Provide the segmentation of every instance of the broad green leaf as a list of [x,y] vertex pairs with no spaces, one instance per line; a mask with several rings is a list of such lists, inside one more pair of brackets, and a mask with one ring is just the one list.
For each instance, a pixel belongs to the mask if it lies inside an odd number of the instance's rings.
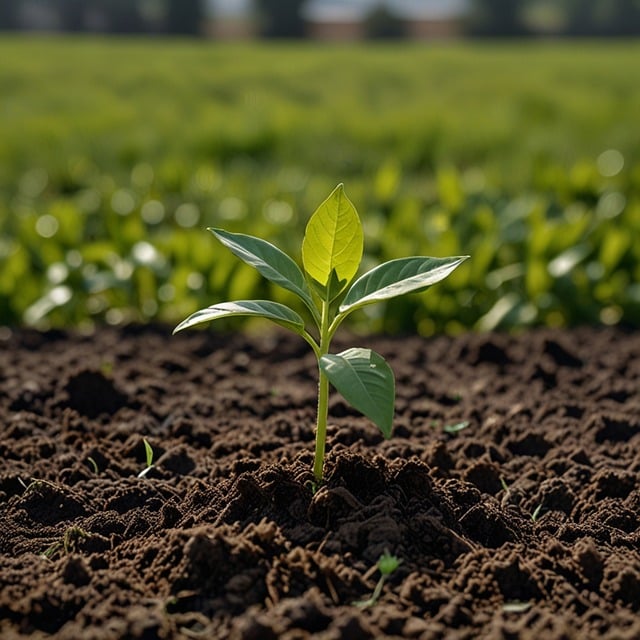
[[263,317],[293,330],[297,333],[301,333],[304,329],[304,321],[297,313],[283,304],[262,300],[242,300],[231,302],[223,302],[195,312],[183,321],[174,329],[173,334],[198,324],[230,316],[250,316]]
[[352,406],[374,422],[386,438],[390,438],[392,432],[395,397],[395,384],[393,372],[383,357],[370,349],[352,348],[338,354],[326,354],[320,360],[320,367],[330,382]]
[[363,306],[416,291],[422,290],[444,279],[469,256],[460,256],[444,258],[436,258],[419,256],[398,259],[383,263],[360,277],[352,285],[345,296],[339,308],[339,313],[348,313]]
[[343,184],[339,184],[330,195],[318,208],[311,217],[306,228],[302,246],[302,257],[304,270],[324,300],[331,300],[344,290],[357,272],[363,254],[363,232],[361,223],[355,208],[344,192]]
[[223,229],[209,228],[216,238],[228,248],[239,258],[256,269],[262,276],[297,295],[315,314],[315,307],[311,293],[303,274],[300,268],[288,255],[272,244],[260,238],[243,234],[229,232]]

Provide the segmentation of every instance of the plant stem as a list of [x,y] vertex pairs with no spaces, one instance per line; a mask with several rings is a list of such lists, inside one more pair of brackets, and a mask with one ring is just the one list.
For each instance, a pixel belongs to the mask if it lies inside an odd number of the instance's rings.
[[383,587],[386,581],[387,575],[381,575],[374,589],[374,591],[371,597],[371,600],[374,604],[379,599],[382,592]]
[[328,410],[329,388],[329,383],[328,379],[320,367],[320,359],[323,355],[328,354],[331,337],[329,331],[329,302],[327,301],[322,303],[322,316],[320,326],[320,353],[318,357],[318,400],[314,470],[315,479],[318,484],[322,481],[325,450]]
[[315,458],[314,461],[314,474],[316,483],[321,483],[323,475],[323,468],[325,449],[328,411],[329,382],[326,375],[319,369],[318,398],[318,408],[316,432]]

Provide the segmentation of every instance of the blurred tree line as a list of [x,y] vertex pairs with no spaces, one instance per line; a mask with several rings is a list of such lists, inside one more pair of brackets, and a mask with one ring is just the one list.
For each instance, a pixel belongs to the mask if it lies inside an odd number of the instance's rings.
[[40,22],[53,19],[56,29],[68,32],[96,31],[116,33],[148,33],[159,32],[195,35],[200,32],[204,14],[204,0],[48,0],[41,2],[30,0],[0,0],[0,29],[11,30],[26,27],[37,26]]
[[[627,36],[640,35],[640,0],[470,0],[470,11],[465,21],[467,33],[472,36],[501,37],[518,37],[542,34],[577,36]],[[21,29],[39,9],[55,16],[57,29],[68,32],[91,31],[122,33],[164,33],[180,35],[201,35],[207,14],[208,0],[0,0],[0,30]],[[253,0],[253,17],[259,26],[259,34],[265,37],[305,37],[305,25],[300,11],[306,0]],[[387,0],[386,5],[378,4],[368,19],[374,27],[372,32],[395,36],[400,34],[392,11],[393,1]]]
[[475,35],[497,37],[528,36],[544,34],[564,35],[577,37],[602,36],[631,36],[640,34],[640,0],[474,0],[469,24],[471,33]]

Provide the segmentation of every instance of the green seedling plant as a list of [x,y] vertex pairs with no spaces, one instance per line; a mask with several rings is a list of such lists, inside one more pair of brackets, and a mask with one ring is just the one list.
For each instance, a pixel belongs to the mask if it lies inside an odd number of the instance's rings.
[[409,293],[423,291],[446,277],[469,256],[440,258],[416,256],[392,260],[379,265],[355,280],[363,254],[363,229],[355,207],[345,194],[343,185],[339,184],[308,220],[302,244],[302,269],[286,254],[272,244],[260,238],[216,228],[209,229],[218,240],[240,259],[257,270],[263,277],[294,294],[306,308],[315,326],[313,335],[307,328],[305,322],[298,312],[283,304],[267,300],[241,300],[219,303],[193,313],[175,328],[174,333],[205,322],[231,316],[250,316],[266,318],[298,334],[310,345],[318,361],[318,402],[313,473],[317,484],[322,481],[328,416],[329,384],[333,385],[346,401],[372,421],[386,438],[391,438],[395,399],[395,380],[391,368],[380,354],[365,348],[351,348],[336,354],[330,353],[331,342],[340,324],[353,312],[366,306]]
[[152,448],[146,438],[143,438],[143,442],[145,450],[146,463],[146,467],[138,474],[137,478],[142,478],[146,476],[148,472],[152,469],[154,465],[153,463],[154,453]]
[[99,468],[94,458],[88,455],[87,459],[95,475],[99,475]]
[[539,519],[543,507],[543,503],[540,503],[534,510],[531,515],[531,521],[535,523]]
[[469,421],[462,421],[457,423],[447,424],[443,427],[443,431],[451,435],[455,435],[465,429],[470,425]]
[[35,490],[45,485],[48,486],[56,491],[60,491],[61,490],[60,486],[50,481],[43,479],[31,478],[28,485],[18,476],[18,480],[23,487],[25,494],[33,490]]
[[360,601],[353,602],[353,605],[362,608],[367,608],[375,605],[380,597],[383,588],[386,581],[389,577],[399,566],[403,561],[385,550],[379,559],[376,566],[380,573],[380,577],[370,598]]
[[[464,430],[470,425],[470,421],[463,421],[455,423],[448,423],[441,427],[443,432],[448,433],[446,434],[454,435]],[[438,428],[440,424],[436,421],[432,421],[430,426]]]
[[64,533],[61,539],[55,542],[51,545],[43,552],[39,556],[45,559],[51,559],[56,552],[62,549],[66,555],[67,555],[77,550],[78,543],[81,538],[89,538],[91,534],[79,527],[75,526],[70,526]]
[[502,606],[502,611],[506,613],[524,613],[528,611],[533,606],[532,602],[521,601],[513,601],[505,602]]
[[511,490],[509,486],[503,476],[500,476],[500,483],[503,490],[504,494],[501,501],[501,506],[504,508],[509,501],[511,497]]

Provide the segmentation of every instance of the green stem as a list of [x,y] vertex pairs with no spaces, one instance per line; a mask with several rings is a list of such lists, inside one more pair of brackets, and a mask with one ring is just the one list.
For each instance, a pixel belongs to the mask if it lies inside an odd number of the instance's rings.
[[337,329],[340,324],[349,313],[338,313],[333,320],[330,325],[328,329],[328,336],[331,340]]
[[320,358],[329,352],[329,347],[331,339],[329,332],[329,302],[322,302],[322,316],[320,326],[320,345],[318,357],[318,400],[314,470],[315,479],[318,484],[322,481],[325,450],[328,413],[329,383],[328,379],[320,367]]
[[370,600],[374,603],[376,603],[380,597],[384,585],[386,581],[387,575],[382,575],[379,579],[375,587],[372,595]]
[[319,369],[318,400],[318,410],[316,432],[316,444],[315,449],[314,472],[315,479],[318,484],[322,481],[326,438],[328,410],[329,383],[325,374]]

